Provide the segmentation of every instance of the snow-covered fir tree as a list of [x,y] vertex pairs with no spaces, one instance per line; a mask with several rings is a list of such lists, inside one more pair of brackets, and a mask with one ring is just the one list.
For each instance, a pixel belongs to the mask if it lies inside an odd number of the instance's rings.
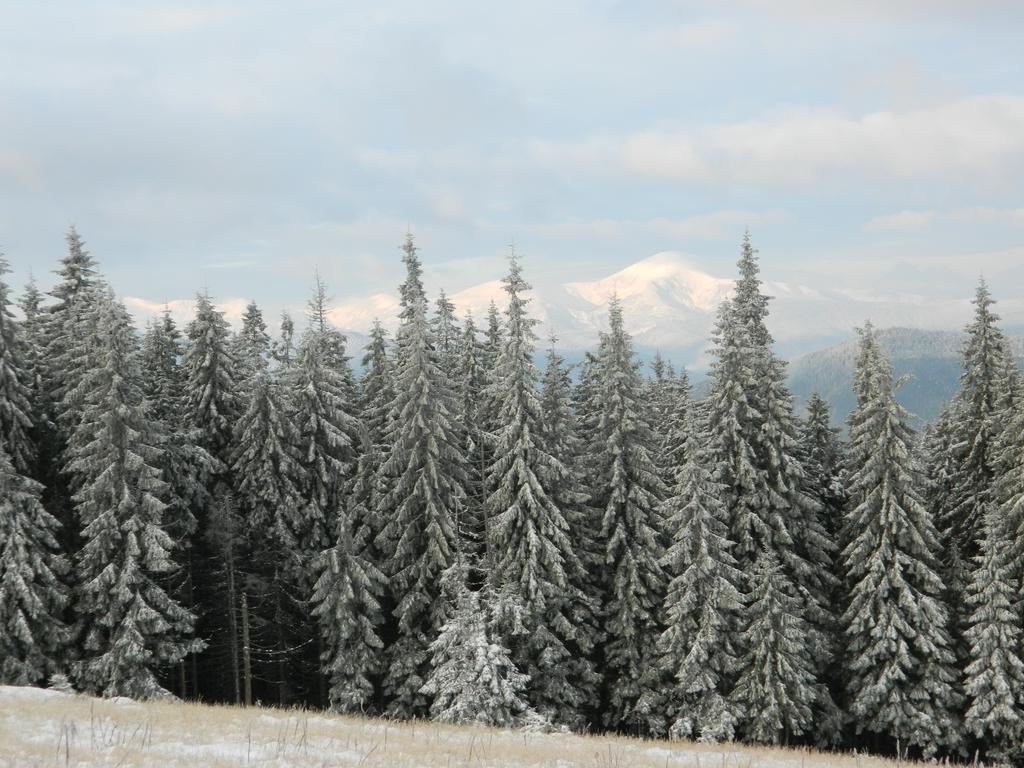
[[318,574],[311,599],[323,639],[322,669],[329,679],[330,687],[328,696],[332,710],[344,713],[362,713],[372,708],[375,691],[373,681],[380,672],[384,645],[378,633],[383,620],[380,598],[386,587],[386,577],[367,556],[367,545],[371,531],[364,522],[341,506],[338,511],[336,541],[316,559],[314,567]]
[[83,374],[87,350],[83,349],[83,340],[87,338],[86,327],[92,288],[100,283],[95,260],[90,255],[73,225],[67,233],[68,252],[57,271],[58,281],[49,293],[55,301],[48,305],[44,324],[45,348],[41,355],[45,395],[51,414],[64,430],[63,439],[79,417],[75,399],[68,395],[76,389]]
[[995,303],[984,280],[980,280],[973,303],[975,308],[973,320],[966,328],[967,338],[963,351],[963,372],[960,379],[960,391],[950,407],[948,457],[933,457],[931,465],[944,465],[948,472],[948,490],[941,509],[934,510],[944,542],[946,575],[950,604],[956,608],[957,632],[961,631],[967,616],[964,594],[974,560],[978,554],[986,510],[992,502],[992,491],[996,470],[997,440],[1006,405],[1008,378],[1013,365],[1006,338],[997,325],[999,318],[992,308]]
[[448,298],[445,292],[441,290],[436,301],[435,313],[431,321],[439,363],[447,370],[455,372],[459,363],[459,354],[461,346],[461,331],[455,312],[455,306]]
[[802,456],[806,472],[805,490],[821,504],[822,512],[821,520],[826,532],[833,540],[837,540],[842,524],[842,515],[846,500],[844,488],[844,451],[839,436],[839,428],[832,426],[830,404],[815,391],[808,399],[806,406],[806,417],[802,426],[801,442]]
[[[466,556],[485,568],[488,561],[485,527],[486,477],[489,456],[488,445],[491,436],[484,426],[484,416],[486,412],[487,374],[483,367],[483,347],[471,312],[467,312],[459,341],[456,384],[458,404],[457,419],[462,426],[463,452],[466,458],[466,490],[465,513],[460,523],[459,535]],[[481,581],[478,575],[470,575],[470,581]]]
[[[168,486],[164,501],[163,525],[174,544],[173,556],[180,567],[166,582],[174,597],[190,611],[195,612],[197,603],[195,577],[195,535],[198,529],[198,516],[212,505],[212,478],[216,475],[217,461],[201,446],[201,437],[185,418],[185,378],[180,363],[182,350],[181,335],[169,311],[165,309],[161,316],[153,320],[143,338],[140,360],[141,385],[146,404],[146,411],[154,430],[157,446],[161,449],[159,463],[163,479]],[[198,672],[194,667],[187,673],[180,669],[179,693],[184,696],[198,684]]]
[[28,366],[28,347],[20,325],[12,315],[9,287],[5,279],[10,270],[6,257],[0,252],[0,445],[3,445],[18,472],[25,474],[33,472],[36,466],[36,451],[32,437],[33,423],[33,407],[30,398],[33,394],[32,383],[32,371]]
[[495,434],[494,459],[488,474],[490,535],[494,566],[490,581],[496,590],[508,584],[521,601],[525,633],[510,639],[518,668],[530,678],[529,699],[538,712],[558,723],[577,725],[583,724],[585,709],[592,705],[594,675],[585,657],[591,635],[575,627],[571,617],[586,598],[582,591],[583,568],[574,551],[568,523],[552,492],[571,482],[567,467],[547,451],[537,386],[539,374],[532,360],[536,337],[533,320],[527,315],[527,286],[517,258],[513,252],[504,285],[509,298],[505,326],[505,342],[495,365],[491,396],[498,405],[499,431]]
[[68,602],[68,591],[63,582],[68,570],[68,564],[61,554],[55,534],[59,524],[43,507],[40,500],[41,485],[18,472],[0,440],[0,685],[34,685],[62,669],[63,660],[70,655],[68,627],[62,622],[62,614]]
[[785,363],[775,355],[766,325],[769,298],[762,293],[759,264],[748,233],[744,237],[738,266],[740,274],[733,298],[721,304],[713,337],[714,345],[707,419],[716,478],[724,487],[723,499],[728,510],[738,566],[749,575],[762,549],[768,548],[780,561],[789,593],[803,605],[797,612],[814,639],[809,644],[819,679],[814,703],[818,734],[823,741],[837,736],[840,715],[824,682],[835,650],[836,619],[831,609],[831,598],[836,586],[833,561],[835,546],[822,521],[823,506],[806,492],[807,479],[800,458],[800,430],[785,381]]
[[295,323],[288,311],[282,311],[279,326],[279,338],[272,342],[270,354],[278,369],[286,370],[290,367],[295,355]]
[[362,375],[358,383],[357,398],[357,412],[364,431],[354,478],[350,506],[362,504],[365,508],[364,518],[372,533],[371,539],[367,546],[374,562],[380,562],[380,552],[373,541],[383,526],[383,521],[377,511],[379,489],[377,483],[380,467],[389,449],[385,443],[390,407],[394,399],[392,361],[389,357],[387,335],[380,322],[375,320],[371,329],[370,340],[361,359]]
[[249,406],[235,424],[235,450],[231,467],[249,555],[248,569],[255,598],[252,606],[254,626],[264,625],[268,630],[258,640],[264,648],[272,649],[266,661],[273,672],[266,671],[263,676],[275,681],[278,704],[290,703],[294,692],[296,656],[293,639],[307,637],[308,615],[303,606],[309,595],[311,531],[317,521],[311,519],[312,510],[303,500],[301,489],[308,475],[301,462],[298,430],[290,414],[279,383],[262,370],[248,381]]
[[226,465],[230,463],[230,452],[234,423],[240,411],[238,390],[239,376],[235,357],[231,347],[230,330],[222,312],[216,309],[207,293],[197,294],[194,318],[186,329],[187,342],[182,361],[185,377],[185,416],[197,431],[203,445],[213,456]]
[[305,470],[305,481],[299,486],[306,508],[303,515],[304,526],[297,541],[306,561],[326,548],[334,536],[334,518],[352,481],[361,426],[354,414],[355,407],[353,385],[345,351],[345,338],[326,321],[326,289],[318,275],[314,292],[310,301],[309,326],[300,343],[293,368],[288,372],[287,380],[290,391],[289,406],[291,418],[297,429],[300,461]]
[[[493,726],[516,727],[536,717],[525,698],[529,677],[517,669],[509,651],[494,634],[494,625],[491,614],[493,603],[481,599],[481,592],[470,590],[466,583],[466,569],[456,564],[445,575],[445,598],[451,605],[450,616],[431,646],[431,672],[422,690],[425,694],[432,697],[431,716],[441,722]],[[486,597],[493,597],[488,586],[484,591]]]
[[633,351],[631,338],[625,330],[621,304],[613,297],[609,311],[609,330],[604,337],[599,362],[599,416],[598,439],[592,443],[600,478],[593,503],[602,513],[601,534],[606,574],[604,588],[603,627],[606,637],[603,649],[608,700],[604,715],[607,726],[623,728],[647,728],[646,716],[635,711],[638,700],[650,689],[644,672],[651,667],[656,640],[660,633],[659,614],[664,597],[665,579],[659,561],[663,554],[663,533],[658,507],[666,494],[656,462],[657,448],[644,399],[645,389]]
[[262,312],[254,301],[250,301],[242,317],[242,326],[233,339],[234,356],[237,363],[237,372],[240,381],[244,383],[267,367],[271,346],[271,342]]
[[190,637],[195,617],[171,598],[159,583],[162,576],[176,567],[170,556],[173,543],[163,527],[165,483],[160,479],[160,453],[144,407],[138,367],[137,342],[130,317],[109,291],[100,291],[93,301],[89,325],[95,330],[88,339],[91,363],[75,394],[83,413],[69,440],[69,471],[75,476],[77,490],[73,498],[82,526],[83,545],[75,560],[75,610],[81,624],[83,657],[75,664],[74,675],[79,687],[92,692],[145,699],[166,694],[156,677],[161,666],[177,664],[187,654],[202,649],[202,641]]
[[980,551],[976,558],[967,591],[967,601],[970,609],[965,637],[968,645],[968,663],[965,670],[964,689],[969,705],[965,719],[965,729],[974,735],[993,757],[1020,757],[1024,750],[1024,668],[1018,579],[1013,574],[1010,543],[995,506],[989,506],[984,517]]
[[397,336],[393,392],[385,438],[388,453],[379,470],[380,495],[376,508],[385,524],[377,536],[395,605],[397,639],[390,648],[384,686],[391,714],[402,717],[427,715],[429,701],[422,691],[430,666],[429,648],[446,619],[439,593],[439,579],[452,563],[457,546],[457,531],[464,504],[465,461],[452,417],[458,408],[449,372],[440,368],[427,315],[427,301],[422,285],[421,266],[411,234],[403,247],[407,276],[401,287],[402,323]]
[[919,497],[917,471],[910,452],[914,437],[907,412],[896,401],[892,372],[870,327],[863,329],[855,379],[858,406],[850,418],[851,459],[848,489],[850,496],[846,524],[851,537],[843,552],[843,565],[850,592],[843,617],[845,631],[849,708],[856,730],[899,741],[900,747],[917,746],[929,755],[943,746],[956,746],[959,725],[956,714],[960,699],[949,630],[949,612],[943,598],[944,585],[937,571],[939,546],[935,525]]
[[812,709],[818,694],[813,655],[809,647],[810,635],[801,614],[803,607],[799,598],[792,596],[790,584],[776,555],[766,547],[760,553],[750,577],[750,591],[747,596],[746,623],[739,640],[745,652],[739,661],[739,675],[731,696],[732,704],[744,713],[743,733],[746,740],[767,744],[785,744],[816,726]]
[[743,712],[727,697],[736,675],[742,599],[738,587],[743,579],[732,556],[726,509],[721,499],[722,490],[711,476],[692,406],[687,406],[683,393],[674,410],[684,412],[680,438],[684,462],[679,466],[671,493],[662,506],[672,542],[662,561],[669,579],[663,610],[665,628],[657,643],[657,669],[662,687],[649,715],[655,733],[664,733],[666,726],[673,737],[716,741],[732,739]]
[[[21,327],[24,344],[23,365],[27,378],[29,404],[31,408],[30,419],[33,425],[32,434],[34,440],[45,428],[45,395],[41,356],[45,346],[44,325],[46,318],[45,309],[42,303],[43,295],[36,284],[35,279],[30,277],[18,302],[22,315]],[[38,454],[36,460],[32,473],[38,471]]]

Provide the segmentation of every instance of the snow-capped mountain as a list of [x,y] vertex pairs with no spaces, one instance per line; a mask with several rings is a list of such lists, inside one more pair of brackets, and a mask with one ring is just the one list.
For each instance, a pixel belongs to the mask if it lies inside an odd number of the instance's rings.
[[[718,304],[732,292],[733,280],[697,270],[686,255],[678,252],[660,252],[599,280],[543,287],[532,292],[531,314],[541,322],[538,331],[542,338],[554,330],[562,350],[573,351],[593,348],[606,322],[608,305],[615,295],[622,304],[626,322],[641,352],[657,348],[675,357],[676,361],[699,369],[707,361],[702,353],[710,337]],[[964,298],[949,299],[907,294],[866,293],[832,287],[819,287],[766,280],[763,290],[773,297],[768,324],[784,356],[795,356],[851,337],[853,329],[869,319],[878,327],[905,327],[929,330],[951,330],[960,328],[970,319],[972,290],[966,286]],[[333,309],[332,320],[356,339],[366,332],[376,316],[387,326],[394,327],[398,303],[393,295],[377,294]],[[460,314],[470,312],[481,321],[491,300],[504,309],[505,297],[501,281],[495,278],[449,296]],[[1024,300],[1002,300],[998,308],[1006,323],[1024,323]]]

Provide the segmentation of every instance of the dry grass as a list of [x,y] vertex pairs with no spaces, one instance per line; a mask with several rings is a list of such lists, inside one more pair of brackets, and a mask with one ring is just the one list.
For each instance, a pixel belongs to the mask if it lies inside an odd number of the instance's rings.
[[714,746],[597,736],[527,734],[512,731],[341,717],[299,710],[248,709],[177,703],[132,703],[0,687],[0,766],[210,766],[268,766],[325,767],[330,766],[456,768],[533,766],[611,768],[881,768],[896,762],[862,756],[819,753],[803,750],[759,749],[733,745]]

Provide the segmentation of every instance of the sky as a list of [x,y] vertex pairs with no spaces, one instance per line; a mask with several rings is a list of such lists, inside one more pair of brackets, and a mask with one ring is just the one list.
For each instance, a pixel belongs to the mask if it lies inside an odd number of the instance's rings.
[[317,268],[338,304],[394,289],[401,278],[399,247],[408,228],[421,248],[428,288],[452,293],[501,275],[509,243],[515,242],[528,279],[538,285],[597,279],[661,250],[677,250],[714,276],[732,276],[742,231],[751,228],[767,278],[816,285],[961,297],[984,271],[998,296],[1021,295],[1024,284],[1024,6],[1020,2],[925,0],[671,2],[667,0],[520,0],[516,2],[172,2],[0,1],[0,248],[12,262],[16,286],[33,273],[45,288],[74,222],[117,292],[137,309],[190,298],[198,289],[236,307],[253,298],[270,314],[302,307]]

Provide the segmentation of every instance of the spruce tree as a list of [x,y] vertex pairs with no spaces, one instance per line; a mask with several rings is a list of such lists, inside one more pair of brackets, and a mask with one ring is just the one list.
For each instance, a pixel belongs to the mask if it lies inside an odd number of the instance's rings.
[[2,442],[0,442],[0,685],[36,685],[49,675],[60,671],[62,660],[67,656],[70,637],[61,617],[70,597],[63,581],[69,565],[59,552],[56,534],[59,523],[43,507],[40,501],[41,486],[16,470]]
[[731,697],[733,704],[745,713],[743,732],[746,740],[773,745],[783,744],[807,732],[815,724],[812,708],[818,695],[813,658],[809,648],[809,634],[801,615],[803,608],[799,599],[792,596],[790,584],[776,555],[766,547],[755,562],[751,578],[751,591],[747,597],[746,624],[740,639],[745,652],[739,663],[740,672]]
[[[211,479],[215,474],[217,462],[201,445],[197,430],[189,425],[185,417],[185,382],[180,360],[182,350],[181,335],[169,311],[165,309],[162,316],[152,322],[143,339],[140,361],[142,391],[145,398],[147,414],[153,426],[158,446],[161,450],[159,465],[168,488],[165,498],[164,527],[174,543],[174,558],[181,568],[173,573],[167,583],[174,597],[193,613],[197,603],[195,577],[195,535],[198,528],[198,516],[212,505]],[[181,668],[180,693],[184,697],[199,684],[194,655],[190,673]]]
[[[486,552],[487,544],[485,530],[486,477],[489,453],[488,447],[490,436],[485,427],[487,376],[483,366],[483,346],[477,336],[477,329],[471,313],[467,312],[457,352],[457,376],[458,420],[462,426],[461,432],[467,472],[465,514],[461,521],[460,538],[466,555],[485,567],[490,560]],[[470,582],[481,582],[480,574],[470,574]]]
[[238,366],[237,371],[240,381],[244,383],[257,374],[266,369],[271,347],[271,342],[262,312],[253,300],[247,306],[242,318],[242,327],[233,339],[234,355]]
[[[42,304],[43,295],[39,290],[34,279],[30,278],[18,303],[23,316],[21,326],[24,343],[23,365],[28,389],[28,399],[31,411],[29,417],[32,424],[31,437],[33,446],[36,447],[41,437],[48,430],[42,358],[45,346],[44,322],[46,318],[45,309]],[[41,468],[37,449],[34,465],[28,475],[34,477],[40,476]]]
[[335,543],[319,555],[314,566],[318,575],[312,595],[313,613],[318,618],[323,642],[321,659],[324,672],[330,680],[329,699],[331,710],[343,713],[362,713],[372,708],[374,697],[374,680],[380,672],[383,643],[378,633],[383,620],[380,598],[386,586],[386,577],[367,556],[367,544],[371,532],[367,525],[342,507],[337,514],[337,531]]
[[469,590],[464,570],[455,565],[446,576],[446,598],[452,605],[451,615],[431,645],[432,670],[422,692],[433,698],[430,712],[434,719],[443,722],[492,726],[516,727],[536,718],[526,699],[526,689],[530,678],[517,669],[508,650],[493,634],[490,604],[481,600],[481,592]]
[[56,422],[58,418],[63,431],[58,440],[62,445],[79,415],[73,398],[68,395],[76,389],[82,376],[86,351],[82,346],[86,328],[91,290],[100,283],[95,261],[90,255],[73,225],[67,233],[68,253],[61,261],[61,267],[56,273],[59,279],[49,293],[55,301],[47,307],[46,318],[44,322],[46,345],[41,357],[46,401]]
[[393,363],[389,356],[387,335],[380,322],[375,320],[371,330],[370,341],[365,350],[361,362],[363,373],[359,383],[357,397],[357,412],[364,431],[357,464],[350,503],[353,507],[361,504],[365,509],[364,518],[372,534],[367,545],[373,561],[379,564],[381,557],[375,539],[385,523],[378,510],[379,490],[377,478],[388,448],[386,441],[389,411],[394,398],[393,375]]
[[206,653],[198,659],[198,681],[201,695],[243,702],[239,669],[241,659],[238,651],[239,633],[236,626],[241,613],[239,582],[242,576],[231,567],[236,555],[240,561],[244,553],[242,526],[227,511],[224,501],[231,490],[232,433],[240,410],[238,372],[228,323],[206,294],[197,294],[194,316],[186,328],[186,342],[181,360],[183,383],[182,430],[183,446],[193,445],[202,450],[209,459],[197,490],[204,498],[197,497],[196,514],[199,526],[192,553],[195,596],[200,619],[197,633],[212,640]]
[[800,431],[785,382],[785,363],[775,355],[766,322],[769,298],[762,293],[759,263],[747,232],[743,241],[734,297],[721,305],[714,333],[714,358],[708,402],[708,423],[716,479],[724,486],[723,500],[728,508],[738,567],[749,576],[761,550],[767,548],[779,559],[789,595],[798,598],[803,607],[796,612],[814,638],[809,644],[818,678],[814,702],[817,737],[826,742],[838,734],[839,714],[824,683],[835,652],[836,619],[831,610],[831,597],[837,587],[833,562],[835,545],[824,524],[822,505],[807,492],[808,479],[800,458]]
[[455,313],[455,307],[442,289],[436,301],[436,310],[432,322],[432,326],[439,363],[446,370],[455,372],[459,363],[459,357],[461,333]]
[[844,477],[843,468],[845,459],[842,444],[839,438],[839,429],[831,425],[831,414],[828,402],[815,391],[808,399],[806,418],[802,426],[801,445],[806,474],[806,492],[818,501],[822,510],[822,524],[827,534],[834,540],[838,537],[842,524],[842,515],[845,504]]
[[185,375],[185,410],[188,421],[197,431],[202,444],[213,456],[225,465],[229,464],[234,423],[239,414],[238,390],[239,376],[236,359],[231,347],[229,326],[222,313],[214,307],[208,294],[197,294],[195,315],[185,331],[188,339],[182,362]]
[[458,522],[463,510],[465,473],[464,460],[452,416],[457,409],[449,373],[440,367],[427,317],[427,302],[421,282],[422,269],[410,234],[403,248],[407,276],[400,289],[402,306],[395,361],[394,392],[384,441],[389,450],[379,469],[381,492],[377,508],[385,523],[377,537],[394,600],[397,638],[389,650],[384,686],[391,714],[401,717],[425,716],[429,703],[422,691],[430,666],[429,647],[441,629],[445,618],[439,591],[440,576],[452,564],[457,545]]
[[967,592],[967,599],[970,610],[965,638],[969,646],[968,661],[965,671],[964,688],[969,704],[964,725],[994,757],[1019,757],[1024,749],[1024,663],[1022,656],[1019,582],[1012,573],[1011,544],[995,508],[990,506],[984,517],[981,552],[977,555]]
[[361,425],[354,415],[352,382],[344,352],[344,337],[327,323],[325,289],[318,277],[316,288],[310,303],[309,328],[301,340],[293,368],[287,377],[290,392],[289,404],[291,419],[298,432],[297,443],[306,478],[299,488],[305,504],[304,525],[298,543],[305,561],[324,550],[335,536],[336,527],[334,517],[352,480]]
[[175,566],[170,556],[173,543],[163,527],[165,483],[160,479],[160,454],[153,429],[145,411],[138,367],[137,343],[129,315],[108,290],[96,296],[88,324],[95,330],[88,340],[91,365],[73,394],[83,413],[69,440],[69,470],[75,477],[77,490],[73,498],[82,526],[83,545],[75,561],[76,598],[75,609],[81,623],[83,658],[75,664],[74,674],[80,687],[95,693],[144,698],[166,695],[156,676],[161,666],[178,664],[187,653],[199,651],[204,643],[191,637],[195,617],[169,597],[158,581]]
[[552,492],[572,482],[567,467],[547,451],[544,441],[544,427],[536,387],[539,374],[532,361],[536,336],[532,328],[536,322],[526,312],[528,286],[524,280],[514,252],[503,284],[509,297],[504,344],[495,365],[491,396],[499,406],[498,419],[502,426],[495,435],[494,459],[488,473],[490,534],[493,560],[492,584],[496,590],[508,584],[522,602],[524,633],[510,639],[517,667],[529,677],[529,700],[538,712],[555,722],[578,727],[585,721],[585,711],[592,703],[594,675],[586,659],[592,635],[575,626],[572,617],[586,599],[582,591],[583,568],[574,551],[568,523]]
[[279,328],[280,328],[279,338],[272,343],[270,354],[279,369],[286,370],[290,367],[295,355],[295,345],[294,341],[295,327],[293,319],[287,311],[282,311]]
[[658,506],[666,494],[655,459],[657,451],[648,411],[643,402],[644,388],[618,299],[613,299],[609,311],[609,326],[599,360],[599,438],[595,443],[600,480],[594,504],[602,511],[601,541],[604,547],[604,562],[607,572],[602,626],[607,636],[603,650],[609,702],[605,714],[606,725],[623,728],[646,728],[646,718],[635,710],[638,700],[650,689],[643,672],[652,666],[652,655],[660,630],[658,615],[664,598],[665,580],[659,561],[663,554],[663,534]]
[[681,439],[684,462],[678,469],[671,493],[662,506],[672,543],[662,560],[669,580],[663,611],[665,629],[657,642],[657,664],[665,694],[658,708],[651,707],[656,732],[663,732],[662,718],[674,738],[698,737],[703,741],[732,740],[743,713],[727,698],[738,667],[736,633],[741,629],[739,622],[743,606],[739,588],[742,578],[731,552],[733,547],[727,523],[727,511],[721,499],[722,489],[715,482],[707,465],[707,453],[701,446],[693,407],[688,407],[682,394],[674,410],[684,411]]
[[264,371],[256,374],[249,380],[250,404],[235,425],[235,450],[231,469],[243,521],[254,589],[259,591],[253,610],[254,623],[267,628],[260,640],[268,652],[268,668],[264,673],[276,683],[276,693],[279,704],[288,704],[294,692],[293,675],[297,659],[291,649],[296,631],[300,634],[305,624],[301,603],[307,599],[311,530],[317,521],[310,520],[310,509],[304,504],[300,488],[306,480],[306,472],[301,463],[298,430],[289,412],[280,385]]
[[36,469],[36,450],[32,439],[33,421],[33,408],[30,398],[32,394],[32,372],[27,366],[28,348],[22,329],[12,316],[9,289],[4,276],[10,271],[6,257],[0,252],[0,445],[4,446],[18,472],[27,475]]
[[1000,317],[991,310],[994,302],[984,280],[980,280],[973,303],[975,308],[973,321],[966,328],[967,340],[963,350],[963,373],[960,379],[960,390],[950,409],[949,427],[948,492],[941,509],[935,509],[946,550],[946,571],[951,605],[957,606],[956,627],[959,634],[966,620],[964,594],[975,557],[979,554],[980,538],[987,509],[992,503],[992,489],[996,471],[996,444],[1006,402],[1008,378],[1013,364],[1006,339],[997,324]]
[[845,525],[851,537],[843,552],[843,564],[850,592],[843,618],[847,651],[849,710],[859,732],[897,740],[901,748],[916,746],[929,755],[942,746],[956,746],[958,727],[955,711],[959,704],[947,608],[943,598],[944,585],[937,572],[939,545],[934,523],[921,502],[917,472],[911,456],[913,437],[908,414],[896,401],[891,368],[882,355],[870,326],[861,331],[861,343],[855,379],[858,406],[850,418],[850,498]]

